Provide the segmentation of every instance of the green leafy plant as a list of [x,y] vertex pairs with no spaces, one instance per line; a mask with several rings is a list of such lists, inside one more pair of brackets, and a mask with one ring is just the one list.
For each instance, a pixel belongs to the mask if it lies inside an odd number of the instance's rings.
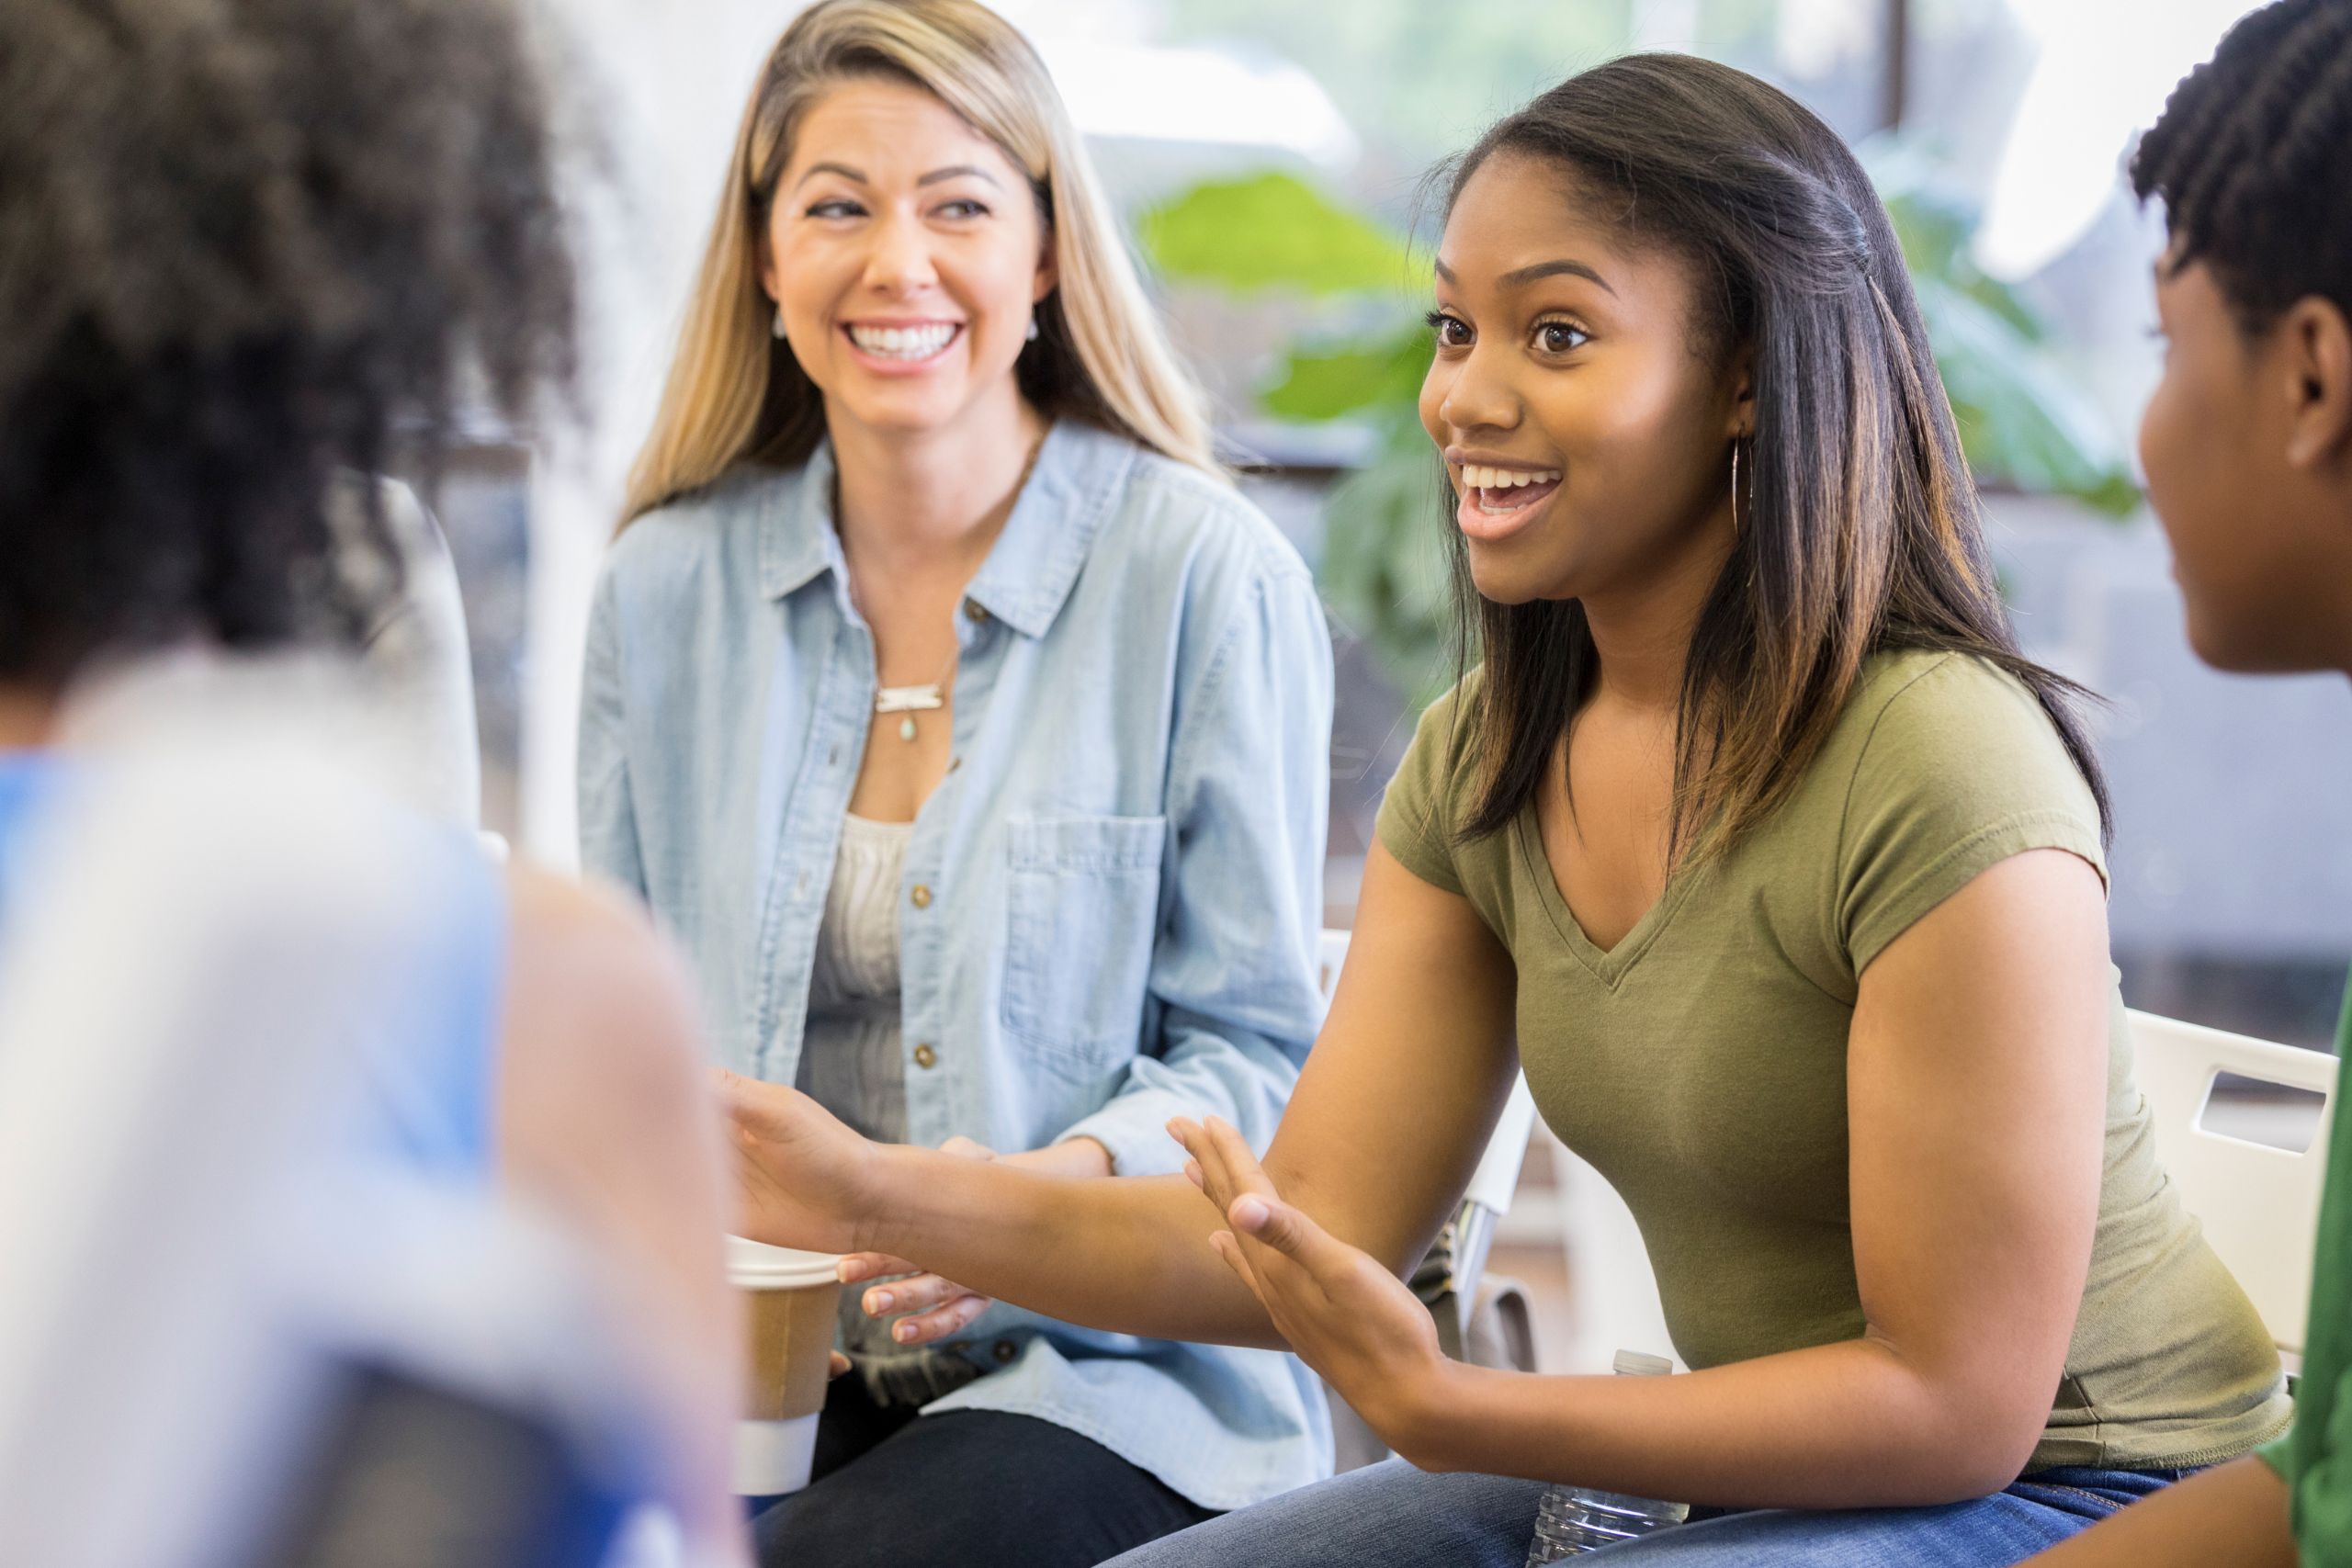
[[[1137,231],[1145,254],[1165,278],[1249,297],[1281,290],[1313,301],[1355,300],[1361,328],[1293,342],[1257,394],[1264,414],[1303,425],[1353,420],[1372,432],[1371,455],[1328,495],[1318,579],[1332,610],[1372,647],[1385,674],[1413,701],[1425,701],[1448,681],[1446,585],[1437,517],[1442,479],[1415,409],[1430,345],[1415,303],[1427,270],[1402,237],[1285,173],[1201,184],[1142,215]],[[2071,497],[2111,516],[2129,513],[2140,499],[2115,441],[2050,354],[2046,326],[2016,290],[1980,272],[1968,254],[1978,216],[1935,177],[1931,164],[1911,148],[1874,148],[1869,160],[1894,220],[1967,453],[1981,479],[1992,486]]]
[[2052,355],[2047,324],[2017,290],[1980,271],[1970,252],[1981,215],[1939,175],[1934,164],[1916,145],[1888,141],[1864,149],[1864,161],[1891,215],[1966,453],[1981,482],[1992,487],[2068,497],[2114,518],[2129,515],[2142,497],[2113,432]]

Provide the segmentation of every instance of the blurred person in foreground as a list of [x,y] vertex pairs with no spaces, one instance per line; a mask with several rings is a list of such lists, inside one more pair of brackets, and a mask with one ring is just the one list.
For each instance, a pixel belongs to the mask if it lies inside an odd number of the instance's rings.
[[[2155,294],[2166,351],[2162,379],[2145,412],[2140,443],[2150,501],[2171,540],[2193,647],[2212,666],[2243,672],[2352,671],[2352,5],[2341,0],[2285,0],[2247,16],[2178,87],[2133,160],[2134,189],[2165,203],[2170,242],[2155,270]],[[2291,1432],[2269,1447],[2150,1497],[2036,1561],[2056,1568],[2230,1562],[2246,1568],[2352,1564],[2352,1141],[2333,1142],[2313,1278],[2308,1348]],[[2352,1009],[2347,1009],[2336,1054],[2352,1055]]]
[[[932,1145],[1071,1179],[1173,1173],[1183,1155],[1161,1129],[1169,1116],[1216,1114],[1263,1139],[1283,1109],[1322,1010],[1316,975],[1331,694],[1330,647],[1310,576],[1294,548],[1216,469],[1198,393],[1167,346],[1046,67],[1012,26],[974,0],[822,0],[796,17],[760,68],[663,402],[641,454],[591,622],[580,744],[582,860],[645,899],[695,963],[720,1064],[805,1092],[869,1139]],[[843,1338],[856,1369],[830,1390],[809,1487],[763,1513],[755,1529],[763,1563],[834,1562],[886,1554],[1075,1568],[1319,1477],[1330,1465],[1324,1393],[1293,1357],[1092,1331],[997,1303],[892,1258],[847,1258]]]
[[[502,0],[8,0],[0,14],[0,922],[40,925],[11,861],[40,813],[87,790],[109,761],[71,741],[91,693],[162,661],[352,646],[382,619],[382,602],[336,568],[347,505],[390,558],[387,491],[363,481],[400,455],[430,472],[474,397],[518,419],[570,374],[573,299],[538,73],[517,13]],[[679,1466],[688,1541],[707,1559],[741,1551],[724,1470],[735,1359],[718,1252],[726,1200],[684,980],[639,919],[618,905],[529,870],[494,872],[454,827],[420,829],[418,853],[441,862],[450,942],[409,978],[413,993],[443,1000],[442,1025],[378,1041],[349,1069],[370,1082],[417,1180],[465,1183],[551,1216],[609,1264],[617,1297],[682,1404],[699,1411]],[[395,568],[373,594],[399,592]]]

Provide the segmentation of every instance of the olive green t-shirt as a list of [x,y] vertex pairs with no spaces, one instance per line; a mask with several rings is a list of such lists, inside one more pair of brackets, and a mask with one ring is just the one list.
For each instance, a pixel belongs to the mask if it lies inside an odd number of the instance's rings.
[[[2352,1562],[2352,1139],[2339,1124],[2332,1136],[2314,1262],[2304,1362],[2292,1432],[2262,1454],[2289,1484],[2291,1524],[2305,1564]],[[2352,1054],[2352,992],[2347,994],[2336,1046],[2339,1063]]]
[[[1382,806],[1377,832],[1388,852],[1428,884],[1464,896],[1513,956],[1520,1053],[1532,1095],[1554,1131],[1617,1188],[1641,1226],[1677,1350],[1695,1369],[1854,1338],[1865,1332],[1850,1236],[1846,1056],[1860,975],[1904,931],[1995,863],[2041,847],[2071,851],[2105,873],[2096,805],[2051,722],[2021,682],[1968,656],[1906,651],[1872,658],[1829,736],[1782,806],[1724,852],[1676,870],[1657,904],[1612,950],[1596,948],[1568,912],[1544,854],[1532,807],[1493,836],[1456,842],[1479,784],[1475,720],[1482,671],[1430,709]],[[2283,1430],[2291,1416],[2278,1358],[2255,1311],[2184,1211],[2156,1162],[2119,993],[2114,995],[2101,1201],[2089,1274],[2061,1384],[2031,1465],[2162,1469],[2240,1455]]]

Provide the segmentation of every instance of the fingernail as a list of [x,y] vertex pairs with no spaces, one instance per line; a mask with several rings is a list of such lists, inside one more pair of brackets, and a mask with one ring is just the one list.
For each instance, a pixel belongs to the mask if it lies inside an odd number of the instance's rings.
[[1268,1211],[1263,1201],[1253,1196],[1245,1196],[1236,1201],[1230,1212],[1230,1217],[1240,1226],[1254,1229],[1264,1222],[1268,1215]]
[[911,1342],[915,1338],[916,1329],[912,1324],[901,1324],[896,1326],[893,1332],[895,1339],[902,1343]]
[[843,1284],[854,1283],[866,1277],[867,1269],[864,1263],[856,1260],[844,1259],[837,1266],[837,1277]]
[[866,1309],[870,1314],[878,1314],[891,1311],[894,1299],[893,1294],[886,1290],[868,1292]]

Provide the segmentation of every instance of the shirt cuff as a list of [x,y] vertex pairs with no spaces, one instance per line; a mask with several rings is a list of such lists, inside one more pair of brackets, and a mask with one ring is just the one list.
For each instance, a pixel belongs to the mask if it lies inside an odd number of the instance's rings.
[[1062,1132],[1056,1142],[1080,1136],[1093,1138],[1110,1153],[1114,1176],[1166,1175],[1181,1172],[1189,1156],[1166,1130],[1166,1122],[1177,1116],[1199,1116],[1200,1108],[1181,1096],[1159,1089],[1147,1089],[1122,1095]]

